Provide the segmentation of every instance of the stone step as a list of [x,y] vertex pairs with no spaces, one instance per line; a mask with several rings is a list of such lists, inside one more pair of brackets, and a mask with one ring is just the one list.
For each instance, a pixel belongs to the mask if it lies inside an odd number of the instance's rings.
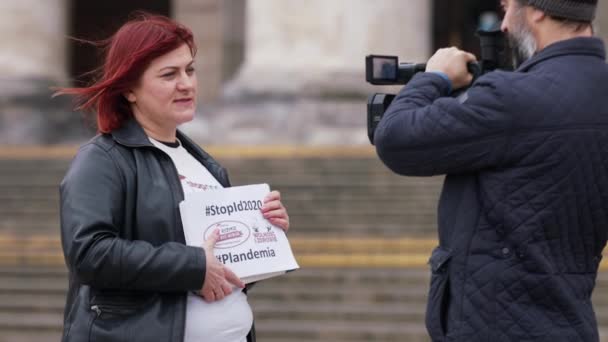
[[[228,169],[233,185],[268,182],[273,189],[280,190],[292,220],[291,238],[320,237],[319,248],[313,248],[308,245],[295,245],[296,256],[303,258],[316,254],[348,256],[390,253],[417,253],[428,257],[431,247],[394,246],[385,249],[349,243],[335,247],[322,245],[323,238],[349,237],[399,239],[404,235],[435,236],[436,207],[443,177],[417,178],[401,177],[393,174],[373,155],[354,158],[217,158]],[[255,314],[259,340],[267,342],[428,341],[423,319],[428,288],[429,272],[427,267],[407,269],[332,267],[320,268],[306,267],[287,275],[260,282],[248,294]],[[0,342],[59,341],[68,274],[64,267],[0,266]],[[59,238],[59,218],[58,214],[59,184],[69,165],[70,157],[59,159],[13,160],[0,159],[0,212],[0,232],[24,236],[45,234]],[[60,246],[56,238],[53,246],[33,243],[19,246],[0,242],[0,254],[36,253],[44,260],[46,253],[59,258],[51,265],[58,265],[62,262]],[[598,321],[603,327],[608,328],[608,271],[598,277],[594,299]]]
[[[49,158],[40,157],[32,156],[34,157],[20,158],[15,159],[8,157],[4,157],[0,158],[0,166],[2,169],[11,168],[18,168],[29,167],[34,169],[43,167],[47,168],[51,170],[57,168],[63,169],[66,168],[72,158],[73,154],[68,156],[62,157],[56,157],[56,156]],[[76,151],[74,149],[74,154]]]
[[[286,205],[292,204],[297,205],[298,210],[303,209],[307,211],[323,209],[326,207],[352,208],[353,213],[362,208],[374,212],[398,209],[406,213],[408,209],[431,211],[435,209],[434,197],[427,200],[423,198],[417,197],[415,203],[413,202],[414,198],[401,195],[400,197],[388,198],[367,194],[358,198],[354,197],[351,193],[346,193],[342,195],[334,194],[330,196],[310,196],[310,198],[293,199],[288,196],[283,195],[282,198]],[[12,209],[17,209],[23,206],[29,207],[38,206],[45,208],[51,207],[55,209],[59,207],[59,196],[49,196],[43,195],[24,198],[18,198],[21,194],[16,195],[15,198],[7,197],[5,191],[5,198],[2,200],[13,202],[9,208],[8,204],[3,210]],[[370,205],[370,199],[374,199],[374,206]],[[21,192],[26,191],[21,188]]]
[[[348,218],[361,216],[377,219],[387,215],[401,217],[420,217],[431,220],[435,220],[435,214],[430,211],[430,208],[425,208],[422,206],[409,206],[401,208],[396,206],[382,206],[382,203],[375,203],[380,207],[373,207],[364,202],[354,203],[330,201],[317,201],[313,204],[309,202],[284,202],[290,213],[290,217],[303,216],[309,219],[319,217],[318,221],[332,216]],[[42,201],[29,201],[24,203],[20,203],[11,201],[11,204],[0,207],[0,215],[5,216],[9,215],[13,218],[54,217],[58,216],[59,206],[58,202]]]
[[[413,184],[436,184],[441,182],[441,177],[425,178],[414,178],[395,175],[385,170],[379,170],[372,168],[350,166],[358,170],[349,170],[347,165],[341,165],[339,161],[334,161],[335,164],[332,169],[324,169],[318,165],[319,160],[311,160],[309,169],[304,171],[299,170],[299,166],[294,160],[281,169],[277,168],[256,169],[254,164],[243,164],[237,167],[226,166],[233,183],[238,184],[272,180],[273,184],[305,184],[304,181],[325,184],[344,184],[344,179],[353,179],[366,182],[354,184],[366,184],[371,183],[380,185],[384,184],[399,183],[404,185]],[[55,184],[59,184],[65,175],[67,168],[67,164],[64,169],[48,170],[44,166],[28,168],[4,168],[0,171],[0,175],[10,175],[21,184],[51,184],[51,180]],[[250,171],[246,174],[240,174],[238,168],[245,168]],[[2,180],[0,185],[10,185],[9,180]],[[44,174],[39,170],[45,170]]]
[[276,319],[271,321],[256,321],[257,336],[260,341],[289,341],[296,340],[319,341],[380,341],[387,342],[394,341],[423,342],[428,342],[428,336],[423,325],[418,323],[409,323],[403,322],[399,324],[395,324],[374,322],[358,322],[355,325],[350,322],[327,322],[322,320],[298,322]]
[[61,181],[61,178],[54,175],[50,175],[42,173],[38,170],[36,174],[30,174],[24,173],[17,177],[14,173],[8,173],[0,174],[0,188],[9,187],[20,187],[26,189],[30,187],[54,188],[57,190],[59,189],[59,185]]
[[[250,301],[255,314],[259,339],[266,341],[402,341],[406,336],[408,341],[428,341],[423,322],[428,278],[428,271],[421,269],[324,269],[312,268],[298,271],[259,283],[250,292]],[[56,337],[61,325],[67,274],[64,268],[14,267],[2,267],[0,271],[0,336],[11,336],[11,341],[22,341],[47,340],[47,336]],[[608,326],[608,300],[607,305],[595,304],[599,325]],[[600,273],[596,293],[606,297],[608,286],[608,274]]]
[[63,324],[63,313],[51,312],[32,312],[24,315],[20,315],[10,312],[0,312],[0,333],[5,329],[10,330],[46,330],[57,331],[61,329]]
[[2,281],[0,284],[0,294],[29,294],[34,293],[57,294],[65,294],[67,291],[67,286],[68,282],[67,279],[45,278],[40,279],[20,277],[13,277],[1,276]]
[[[374,170],[380,173],[384,173],[390,176],[397,177],[388,170],[374,155],[364,156],[356,158],[336,155],[329,157],[302,157],[296,156],[288,158],[276,158],[272,156],[267,156],[240,158],[226,158],[222,156],[216,158],[220,163],[226,167],[241,167],[245,165],[252,170],[264,171],[267,170],[275,170],[279,171],[292,170],[298,173],[304,173],[310,170],[320,170],[326,172],[337,169],[345,172],[358,173]],[[33,156],[29,158],[23,158],[13,159],[3,156],[0,160],[0,168],[3,170],[29,170],[33,171],[43,169],[43,168],[49,172],[66,170],[71,162],[71,157],[59,158],[40,158]]]
[[295,305],[283,305],[276,303],[260,302],[250,299],[250,302],[255,313],[256,320],[277,320],[284,319],[288,320],[307,321],[324,320],[322,321],[375,322],[423,322],[426,307],[425,303],[405,303],[401,302],[385,303],[381,305],[375,305],[367,303],[347,303],[336,305],[337,304],[323,302],[319,303],[306,302]]
[[54,329],[50,330],[38,330],[28,329],[26,330],[18,328],[16,329],[12,329],[8,328],[0,328],[1,333],[0,336],[0,342],[40,342],[44,341],[55,342],[61,340],[61,329],[59,328]]
[[[316,184],[343,184],[345,179],[354,179],[362,182],[355,182],[354,185],[365,185],[370,183],[391,185],[395,183],[406,185],[417,185],[422,189],[442,183],[442,177],[416,178],[404,177],[393,174],[375,158],[367,158],[356,160],[345,159],[341,158],[325,159],[294,158],[287,160],[265,160],[271,162],[265,164],[255,159],[236,160],[228,159],[223,163],[229,171],[230,176],[234,184],[242,184],[261,181],[266,182],[272,179],[272,184],[301,184],[305,185]],[[40,184],[41,180],[50,180],[42,183],[57,184],[61,181],[69,165],[69,161],[65,160],[52,161],[46,160],[1,160],[0,165],[0,175],[10,175],[21,184],[26,185]],[[11,181],[3,179],[0,185],[11,185]],[[45,170],[44,174],[39,170]]]
[[[389,204],[400,205],[407,203],[418,205],[432,206],[436,204],[437,195],[428,191],[428,189],[414,189],[410,187],[400,187],[394,185],[381,188],[373,184],[369,184],[364,187],[358,188],[350,186],[322,186],[308,184],[302,187],[290,185],[272,187],[276,190],[282,191],[282,199],[293,202],[307,202],[313,200],[328,202],[339,200],[356,203],[370,203],[370,197]],[[10,184],[10,186],[4,186],[0,187],[0,199],[20,201],[25,201],[35,199],[42,199],[55,200],[59,198],[59,188],[57,184],[42,186],[27,186]]]
[[30,202],[26,203],[18,203],[12,202],[11,205],[3,206],[0,210],[0,215],[14,219],[33,218],[39,217],[43,219],[49,217],[58,217],[59,212],[59,208],[58,201],[52,204],[39,206],[38,203],[34,203]]
[[[339,283],[320,284],[312,281],[301,280],[299,284],[284,284],[266,281],[256,285],[251,292],[257,297],[270,296],[278,301],[308,299],[316,296],[325,298],[325,300],[347,301],[354,298],[359,301],[371,300],[375,302],[380,301],[389,301],[396,297],[402,298],[417,297],[426,292],[427,283],[413,281],[408,285],[385,283],[378,281],[374,288],[365,283],[344,285]],[[67,288],[67,279],[55,278],[35,278],[2,276],[2,282],[0,286],[0,294],[28,294],[33,293],[64,294]],[[311,286],[315,288],[311,292]]]
[[[297,256],[306,255],[367,255],[371,257],[382,255],[388,256],[416,258],[420,261],[418,266],[425,266],[427,260],[437,243],[435,239],[428,238],[428,236],[416,238],[411,237],[405,238],[401,235],[393,238],[388,238],[378,235],[374,237],[352,237],[344,238],[337,236],[303,234],[294,232],[289,234],[289,238],[292,249]],[[55,254],[60,257],[63,253],[59,236],[45,235],[22,235],[0,234],[0,256],[13,256],[19,258],[37,257],[36,253]],[[305,270],[316,267],[311,265],[305,265]],[[33,267],[37,264],[29,264],[28,267]],[[64,266],[60,263],[59,268]],[[304,271],[300,270],[298,274]]]
[[[311,213],[319,212],[324,215],[329,214],[333,211],[338,211],[337,215],[356,214],[372,216],[381,213],[401,214],[406,217],[410,215],[419,214],[434,216],[435,205],[429,201],[420,201],[416,203],[407,204],[407,199],[403,202],[403,198],[398,202],[381,198],[376,199],[373,206],[370,205],[369,199],[374,197],[367,196],[366,198],[355,199],[325,198],[313,198],[309,199],[293,200],[287,197],[282,199],[284,203],[289,210],[299,214],[311,215]],[[0,208],[2,214],[30,214],[38,212],[47,213],[54,213],[58,211],[59,207],[59,196],[53,198],[47,197],[15,199],[13,198],[5,199],[6,204]]]
[[[311,183],[316,186],[333,188],[354,186],[355,187],[369,187],[373,186],[384,187],[389,187],[396,186],[401,190],[410,189],[424,191],[430,187],[423,183],[422,185],[410,186],[410,184],[416,184],[412,178],[406,183],[405,178],[389,179],[382,177],[372,178],[370,174],[355,175],[345,174],[327,175],[329,174],[309,175],[297,175],[291,174],[283,177],[268,175],[268,174],[259,178],[248,178],[232,181],[232,185],[237,185],[261,183],[268,183],[272,188],[291,187],[310,187]],[[438,182],[431,185],[436,187],[442,183]],[[435,192],[437,190],[430,188]]]
[[24,313],[41,311],[42,312],[56,312],[63,313],[66,295],[65,291],[61,292],[52,292],[44,291],[25,293],[5,293],[0,290],[0,312],[13,312]]
[[[429,278],[429,274],[427,269],[405,268],[398,269],[390,268],[346,268],[337,270],[325,268],[307,268],[291,272],[283,276],[269,279],[264,281],[265,284],[271,284],[275,283],[286,284],[296,284],[302,281],[312,281],[322,283],[332,283],[336,282],[340,283],[361,282],[372,284],[380,282],[397,282],[414,280],[425,281]],[[32,279],[67,279],[68,275],[68,270],[64,267],[51,267],[33,266],[0,266],[0,277],[6,277]],[[608,274],[600,273],[598,276],[598,281],[608,280]],[[413,240],[412,243],[423,243]]]
[[[259,284],[249,292],[250,300],[255,306],[260,305],[264,308],[279,307],[287,310],[285,306],[293,305],[293,308],[306,308],[305,312],[310,308],[301,303],[311,303],[311,312],[323,311],[323,307],[317,305],[327,305],[337,311],[347,311],[360,306],[368,308],[370,304],[381,304],[385,308],[395,305],[405,305],[415,307],[419,310],[424,310],[428,288],[423,286],[400,289],[398,293],[386,286],[370,289],[354,289],[344,290],[338,286],[331,289],[322,289],[315,284],[309,284],[301,288],[290,291],[280,286],[270,286],[263,284]],[[0,311],[14,311],[19,312],[30,311],[62,311],[66,292],[64,288],[51,288],[24,286],[20,288],[0,288]],[[593,302],[598,320],[608,326],[608,295],[603,291],[596,289],[593,296]],[[348,305],[348,309],[344,309],[341,305]],[[315,291],[309,291],[312,286]]]
[[[293,228],[305,234],[341,235],[347,234],[356,236],[374,234],[381,236],[395,236],[399,234],[421,235],[434,232],[436,221],[436,203],[442,178],[408,178],[394,175],[383,166],[374,155],[358,158],[250,158],[244,159],[226,158],[221,160],[230,171],[232,181],[234,185],[266,182],[283,193],[283,200],[289,211]],[[15,234],[31,234],[35,232],[59,232],[58,199],[58,186],[70,162],[70,157],[59,160],[48,159],[30,160],[0,160],[0,200],[8,204],[0,207],[0,232],[9,232]]]
[[68,274],[68,270],[64,267],[59,267],[33,266],[19,265],[17,266],[0,266],[0,277],[10,276],[21,277],[28,277],[32,278],[45,277],[50,277],[67,278]]
[[8,229],[15,228],[21,229],[20,225],[23,225],[25,227],[47,227],[38,233],[42,233],[59,232],[60,219],[58,213],[41,213],[34,215],[24,215],[6,216],[0,217],[0,226],[5,227]]
[[[363,279],[351,278],[347,281],[338,277],[318,277],[296,276],[297,271],[286,276],[260,282],[250,292],[251,299],[257,302],[280,303],[304,301],[309,302],[355,303],[424,303],[428,284],[428,277],[410,274],[410,278],[396,279],[376,277],[374,273],[366,275],[371,281]],[[48,296],[53,303],[63,303],[57,298],[65,295],[67,284],[66,275],[58,273],[57,275],[39,276],[32,274],[28,276],[19,276],[12,274],[2,274],[0,286],[0,306],[7,305],[12,307],[32,305],[36,300],[24,299],[28,296]],[[593,300],[598,310],[604,307],[608,308],[608,285],[606,279],[600,279],[594,293]],[[365,270],[360,270],[361,274],[365,274]],[[49,305],[40,304],[44,307]]]
[[431,223],[435,221],[435,216],[430,213],[418,212],[412,212],[404,214],[403,212],[376,212],[372,213],[360,212],[361,213],[353,212],[349,213],[343,212],[332,213],[331,211],[320,210],[316,212],[314,216],[312,215],[313,211],[309,213],[294,212],[294,210],[290,210],[289,213],[290,218],[300,218],[305,219],[309,222],[317,224],[322,224],[326,226],[335,226],[339,224],[348,224],[366,218],[371,222],[380,224],[383,223],[394,223],[400,220],[404,221],[406,216],[408,221],[410,220],[416,220],[419,222],[424,222]]
[[[331,226],[328,224],[306,225],[300,223],[296,220],[292,220],[292,228],[294,232],[297,230],[299,235],[337,237],[347,234],[351,237],[365,237],[370,235],[370,224],[362,223],[358,224],[350,223],[341,227]],[[393,238],[397,238],[405,233],[413,237],[427,237],[431,232],[420,223],[414,222],[404,224],[384,223],[375,225],[373,232],[378,237]],[[59,235],[59,225],[46,222],[32,222],[15,227],[14,221],[0,221],[0,234],[27,235],[36,234],[42,232],[57,232]]]
[[385,291],[375,289],[351,289],[347,290],[338,288],[334,289],[324,289],[314,286],[314,284],[307,284],[303,288],[292,291],[287,289],[275,288],[265,290],[261,289],[264,285],[259,285],[260,289],[252,289],[250,296],[254,301],[263,301],[272,302],[278,304],[284,304],[291,303],[295,305],[302,302],[323,302],[338,303],[383,304],[398,302],[416,301],[424,304],[427,288],[408,289],[397,292],[395,290]]
[[283,276],[266,280],[264,283],[297,284],[303,281],[309,281],[325,285],[327,283],[336,283],[348,285],[356,284],[373,285],[380,283],[392,283],[401,284],[408,283],[412,281],[425,282],[429,279],[429,273],[427,269],[410,269],[404,268],[400,269],[386,268],[368,268],[346,269],[308,268],[295,271]]
[[21,199],[15,198],[0,198],[3,204],[0,208],[0,213],[5,215],[15,213],[32,212],[37,209],[44,212],[57,212],[59,208],[58,196],[54,198],[47,197],[31,198],[25,198]]
[[[406,203],[404,199],[416,200],[418,205],[432,205],[438,197],[433,194],[427,192],[423,189],[417,190],[410,187],[398,187],[394,186],[382,188],[372,185],[367,186],[359,189],[351,187],[341,186],[313,187],[309,183],[306,187],[290,186],[290,185],[273,188],[282,192],[282,199],[294,202],[306,202],[314,199],[327,202],[339,199],[344,201],[357,203],[361,202],[370,204],[370,197],[376,198],[381,201],[389,203],[400,204]],[[42,187],[11,186],[1,186],[0,199],[20,201],[26,201],[32,199],[44,199],[53,200],[59,198],[59,188],[56,184]]]
[[[55,232],[59,235],[59,223],[52,223],[40,221],[34,221],[27,223],[22,222],[11,219],[0,219],[0,233],[4,234],[19,235],[23,235],[27,236],[29,235],[38,234],[42,232],[47,233],[51,232]],[[56,222],[59,222],[59,218],[57,218]]]
[[[258,340],[262,338],[264,342],[303,342],[316,341],[339,342],[362,341],[395,342],[401,342],[405,341],[410,342],[429,342],[429,338],[423,326],[419,328],[412,327],[412,330],[404,333],[400,336],[395,336],[391,335],[387,336],[382,336],[382,339],[376,339],[376,336],[366,339],[368,336],[349,336],[345,338],[340,338],[332,335],[331,338],[325,339],[318,338],[319,334],[308,334],[302,333],[303,337],[281,334],[270,335],[268,336],[263,332],[258,334]],[[600,335],[600,342],[608,342],[608,329],[599,329]],[[267,329],[269,327],[263,327]]]
[[33,197],[44,198],[59,198],[59,182],[54,184],[34,186],[14,184],[4,185],[0,187],[2,190],[0,193],[1,198],[6,199],[11,199],[12,195],[16,198],[24,198],[28,199]]
[[[290,215],[292,232],[304,235],[321,236],[338,236],[346,234],[351,237],[369,236],[371,233],[378,237],[397,237],[405,234],[413,236],[427,236],[435,232],[429,228],[428,218],[422,217],[413,217],[404,222],[400,216],[401,223],[395,223],[394,219],[391,221],[388,217],[381,221],[360,218],[360,222],[354,223],[345,218],[337,220],[328,218],[325,220],[308,220],[302,216],[298,216],[294,217]],[[0,233],[20,235],[27,235],[43,233],[54,233],[59,234],[59,216],[48,216],[41,219],[37,217],[14,219],[16,218],[0,218]]]
[[[282,187],[305,188],[313,184],[324,187],[337,187],[353,186],[354,192],[359,188],[368,187],[372,185],[382,188],[394,187],[395,186],[399,189],[409,189],[413,191],[419,191],[426,192],[428,188],[436,187],[441,184],[441,180],[436,180],[432,183],[420,182],[417,178],[403,177],[375,177],[373,173],[352,174],[344,172],[337,171],[331,174],[322,172],[318,170],[307,174],[301,174],[295,173],[291,170],[286,170],[284,174],[263,173],[258,176],[236,177],[230,179],[233,186],[249,184],[263,183],[267,183],[272,187]],[[12,177],[12,179],[3,179],[0,183],[0,187],[13,187],[17,185],[24,187],[44,186],[45,187],[54,186],[58,188],[64,176],[64,172],[55,175],[51,174],[40,174],[40,171],[21,171],[17,170],[9,172],[5,170],[0,172],[0,176],[5,177]]]

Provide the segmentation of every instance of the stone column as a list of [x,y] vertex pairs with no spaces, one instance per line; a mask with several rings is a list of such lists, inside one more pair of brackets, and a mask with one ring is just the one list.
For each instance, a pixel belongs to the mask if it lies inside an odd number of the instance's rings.
[[224,82],[234,77],[240,66],[243,61],[245,46],[246,0],[222,0],[222,7],[223,55],[222,79]]
[[174,0],[172,4],[175,19],[189,27],[193,32],[198,48],[196,63],[199,85],[199,92],[201,101],[207,103],[216,101],[220,96],[223,84],[228,76],[234,74],[234,70],[242,61],[244,14],[244,0]]
[[215,100],[219,95],[222,79],[222,23],[221,18],[222,0],[173,0],[173,7],[174,19],[190,28],[193,32],[198,49],[195,64],[197,71],[199,86],[199,94],[202,102],[207,102]]
[[604,1],[599,1],[599,2],[595,24],[597,29],[597,33],[599,37],[603,38],[604,42],[608,45],[608,4]]
[[66,75],[67,0],[48,0],[44,1],[32,0],[2,0],[0,4],[0,43],[2,54],[0,54],[0,73],[3,79],[19,79],[30,78],[50,80],[57,82],[62,82],[66,80]]
[[364,85],[364,57],[368,54],[395,54],[408,61],[425,61],[429,56],[431,45],[431,2],[427,0],[381,0],[377,1],[359,0],[307,0],[267,0],[263,1],[247,1],[247,36],[245,62],[237,79],[229,88],[228,92],[260,94],[291,94],[318,95],[322,93],[344,93],[361,92],[369,88]]
[[66,51],[68,0],[2,0],[0,4],[0,72],[0,88],[2,92],[0,99],[0,144],[38,143],[46,141],[47,122],[53,119],[49,112],[50,96],[49,86],[65,85],[67,80]]

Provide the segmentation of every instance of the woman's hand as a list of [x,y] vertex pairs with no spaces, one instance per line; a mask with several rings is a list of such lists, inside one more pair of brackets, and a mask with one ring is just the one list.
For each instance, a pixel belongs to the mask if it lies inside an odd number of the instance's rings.
[[286,232],[289,230],[290,223],[289,222],[289,217],[286,209],[281,202],[281,196],[279,191],[271,191],[264,199],[264,204],[261,210],[264,217],[265,218],[274,225],[280,228]]
[[217,301],[232,293],[232,284],[236,285],[237,287],[244,288],[245,284],[230,270],[217,260],[213,253],[215,245],[219,237],[219,231],[217,228],[211,235],[208,240],[204,243],[203,247],[205,251],[206,261],[206,272],[203,287],[200,292],[200,295],[208,302]]

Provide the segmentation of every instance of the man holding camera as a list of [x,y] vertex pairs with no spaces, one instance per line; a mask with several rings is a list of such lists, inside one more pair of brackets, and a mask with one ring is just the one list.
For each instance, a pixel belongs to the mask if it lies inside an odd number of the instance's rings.
[[597,323],[590,298],[608,235],[608,69],[603,41],[593,37],[592,23],[598,0],[502,0],[505,14],[502,28],[525,61],[513,72],[495,71],[478,78],[465,93],[457,98],[449,97],[452,90],[469,86],[473,79],[467,70],[467,63],[475,61],[475,56],[455,48],[441,49],[428,61],[426,71],[415,76],[393,101],[375,132],[375,144],[381,160],[396,173],[415,176],[446,175],[438,211],[440,246],[434,250],[429,261],[432,271],[426,322],[433,341],[599,341]]

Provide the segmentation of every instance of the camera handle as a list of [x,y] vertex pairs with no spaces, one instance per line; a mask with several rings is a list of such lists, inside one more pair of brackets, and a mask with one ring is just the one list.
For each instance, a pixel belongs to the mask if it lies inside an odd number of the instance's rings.
[[481,76],[482,71],[481,66],[478,62],[468,62],[467,65],[467,69],[469,72],[469,73],[473,75],[473,81],[474,81],[480,76]]
[[[468,62],[467,65],[467,70],[473,77],[473,81],[475,81],[482,73],[482,68],[480,62]],[[410,68],[412,68],[412,66],[416,66],[418,68],[417,72],[426,70],[426,65],[427,64],[423,63],[421,64],[409,64]],[[413,77],[413,72],[412,75]]]

